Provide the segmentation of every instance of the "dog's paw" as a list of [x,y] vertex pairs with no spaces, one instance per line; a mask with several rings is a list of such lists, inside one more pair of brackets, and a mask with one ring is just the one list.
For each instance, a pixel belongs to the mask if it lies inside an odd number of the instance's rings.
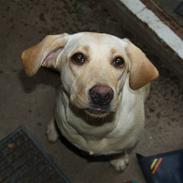
[[117,159],[111,160],[110,163],[117,171],[124,171],[128,165],[129,163],[129,156],[126,154],[122,156]]
[[58,139],[58,135],[54,122],[54,120],[52,120],[49,124],[47,128],[46,134],[48,138],[49,141],[53,143]]

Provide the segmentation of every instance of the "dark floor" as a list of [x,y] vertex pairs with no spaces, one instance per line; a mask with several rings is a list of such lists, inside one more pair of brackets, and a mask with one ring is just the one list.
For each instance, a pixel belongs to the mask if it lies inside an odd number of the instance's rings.
[[[113,18],[107,10],[105,10],[105,5],[95,0],[91,1],[77,0],[48,1],[42,0],[12,0],[10,1],[0,0],[0,83],[0,138],[2,138],[17,127],[21,125],[25,126],[43,146],[70,179],[74,183],[121,183],[126,180],[133,179],[137,179],[140,183],[144,183],[143,177],[133,153],[130,164],[125,173],[117,173],[105,162],[88,162],[85,158],[81,157],[68,148],[60,141],[55,144],[49,144],[45,135],[45,131],[46,125],[53,115],[55,96],[55,89],[59,83],[59,79],[57,74],[47,70],[41,70],[34,78],[27,78],[23,73],[20,61],[21,51],[35,43],[47,34],[53,34],[65,32],[72,33],[86,30],[110,33],[122,37],[127,36],[138,39],[131,33],[125,33],[123,28],[122,23]],[[146,155],[183,148],[183,93],[178,80],[168,71],[161,67],[160,68],[161,77],[152,84],[151,94],[147,102],[146,109],[146,128],[139,143],[134,151]]]
[[181,0],[172,0],[174,1],[170,0],[154,0],[157,4],[159,6],[169,15],[167,16],[170,16],[175,19],[176,22],[182,26],[183,26],[183,1]]

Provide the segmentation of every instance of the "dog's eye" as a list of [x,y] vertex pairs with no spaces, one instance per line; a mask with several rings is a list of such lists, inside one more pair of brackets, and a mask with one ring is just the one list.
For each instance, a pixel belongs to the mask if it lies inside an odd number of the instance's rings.
[[83,53],[79,52],[77,53],[76,53],[71,57],[71,61],[75,64],[79,65],[83,65],[85,63],[86,59],[86,57]]
[[112,65],[115,67],[119,68],[123,67],[124,63],[125,63],[123,58],[119,56],[117,57],[115,57],[112,62]]

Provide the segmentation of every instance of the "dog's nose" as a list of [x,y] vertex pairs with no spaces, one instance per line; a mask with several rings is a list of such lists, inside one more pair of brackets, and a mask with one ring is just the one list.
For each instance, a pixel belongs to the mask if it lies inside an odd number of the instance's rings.
[[113,98],[114,94],[113,89],[110,87],[106,85],[96,85],[90,89],[89,92],[90,97],[93,104],[98,105],[96,106],[104,107],[108,105],[109,105]]

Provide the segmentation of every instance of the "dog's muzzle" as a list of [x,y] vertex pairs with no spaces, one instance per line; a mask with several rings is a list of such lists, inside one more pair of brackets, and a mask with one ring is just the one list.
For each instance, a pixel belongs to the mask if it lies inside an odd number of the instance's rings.
[[114,93],[112,88],[106,85],[96,85],[90,89],[89,92],[90,104],[90,108],[86,110],[88,114],[90,114],[96,116],[102,117],[107,115],[110,111],[110,105],[112,100],[114,96]]
[[89,90],[89,94],[91,102],[91,104],[92,104],[98,107],[103,108],[107,108],[110,104],[113,98],[114,94],[114,93],[111,87],[110,87],[106,85],[96,85]]

